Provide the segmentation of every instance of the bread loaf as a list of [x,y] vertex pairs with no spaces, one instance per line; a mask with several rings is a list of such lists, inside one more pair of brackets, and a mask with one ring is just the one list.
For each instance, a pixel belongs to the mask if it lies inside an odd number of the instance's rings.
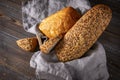
[[34,51],[37,45],[37,38],[33,37],[31,38],[26,38],[20,39],[16,41],[17,45],[22,49],[26,51]]
[[39,27],[40,31],[41,31],[49,38],[54,38],[58,36],[63,34],[64,35],[76,22],[81,16],[80,13],[77,12],[74,8],[70,7],[65,7],[67,8],[64,8],[61,10],[52,15],[51,15],[43,20],[39,25]]
[[112,15],[111,9],[108,6],[100,4],[98,5],[97,5],[92,8],[81,17],[72,28],[68,31],[60,42],[60,44],[59,42],[55,48],[55,51],[57,56],[60,61],[64,62],[79,58],[80,57],[84,54],[85,54],[86,50],[87,52],[88,50],[96,41],[108,25],[111,19]]

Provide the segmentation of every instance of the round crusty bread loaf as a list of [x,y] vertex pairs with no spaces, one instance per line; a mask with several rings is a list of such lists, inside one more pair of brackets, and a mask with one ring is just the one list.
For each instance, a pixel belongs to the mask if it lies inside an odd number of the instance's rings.
[[108,25],[110,21],[112,16],[112,12],[110,8],[109,7],[105,5],[100,4],[95,6],[94,7],[84,14],[76,23],[65,35],[63,39],[59,42],[55,48],[55,51],[57,56],[60,61],[65,62],[71,60],[76,59],[80,57],[95,43],[98,38],[102,33]]
[[70,7],[65,7],[67,8],[63,8],[63,9],[59,11],[54,14],[53,14],[46,18],[40,23],[39,27],[40,31],[41,31],[49,38],[54,38],[60,35],[64,35],[76,22],[81,16],[80,13],[77,12],[74,8]]

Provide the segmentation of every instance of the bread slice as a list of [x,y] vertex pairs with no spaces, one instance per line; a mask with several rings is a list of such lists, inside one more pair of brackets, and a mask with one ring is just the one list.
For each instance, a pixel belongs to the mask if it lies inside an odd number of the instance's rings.
[[71,7],[67,7],[65,8],[64,8],[61,10],[53,14],[46,18],[39,24],[39,28],[41,32],[45,34],[48,38],[54,38],[60,35],[64,35],[76,22],[81,16],[82,15],[73,8]]
[[22,49],[26,51],[34,51],[37,45],[37,38],[33,37],[32,38],[28,38],[20,39],[16,41],[17,45]]
[[40,50],[44,53],[46,54],[50,53],[50,52],[56,45],[62,38],[62,35],[57,37],[56,38],[50,39],[45,42],[40,46]]
[[80,57],[85,54],[85,52],[89,50],[89,49],[96,41],[108,25],[111,19],[112,15],[111,9],[107,6],[102,4],[98,4],[100,5],[97,5],[92,8],[82,16],[70,30],[65,34],[64,38],[60,41],[55,48],[55,51],[57,56],[60,61],[64,62],[79,58]]

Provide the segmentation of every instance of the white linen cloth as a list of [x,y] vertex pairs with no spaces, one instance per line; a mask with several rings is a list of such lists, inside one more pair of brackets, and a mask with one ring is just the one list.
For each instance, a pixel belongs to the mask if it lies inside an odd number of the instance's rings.
[[[107,69],[106,62],[106,58],[105,51],[102,45],[98,42],[96,42],[90,50],[81,58],[63,63],[64,62],[59,62],[56,57],[54,51],[51,54],[47,55],[43,54],[39,51],[35,53],[32,57],[30,61],[30,66],[36,69],[36,73],[37,79],[42,80],[42,79],[47,80],[107,80],[109,76]],[[28,0],[28,1],[23,3],[22,9],[23,19],[23,24],[25,31],[35,34],[36,34],[37,30],[36,29],[36,25],[41,22],[44,18],[57,11],[64,7],[68,6],[72,6],[73,7],[83,14],[88,10],[91,8],[90,5],[89,1],[85,0]]]

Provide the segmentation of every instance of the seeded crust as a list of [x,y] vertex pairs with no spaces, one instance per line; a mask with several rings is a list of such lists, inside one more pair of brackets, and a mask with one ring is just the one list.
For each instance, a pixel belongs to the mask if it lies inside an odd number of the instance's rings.
[[37,45],[37,38],[33,37],[32,38],[28,38],[20,39],[16,41],[17,45],[22,49],[26,51],[34,51]]
[[64,37],[60,42],[55,48],[56,54],[59,60],[63,62],[69,61],[75,59],[79,58],[80,57],[85,54],[86,50],[87,52],[88,50],[96,41],[108,25],[110,21],[112,16],[112,12],[110,8],[108,6],[101,4],[95,6],[82,16],[70,30],[66,33]]
[[67,7],[65,8],[64,8],[57,12],[49,16],[43,20],[42,21],[39,25],[39,28],[41,32],[45,34],[48,38],[54,38],[60,35],[64,35],[76,22],[81,16],[82,15],[73,8],[71,7]]
[[63,36],[62,35],[55,38],[51,39],[50,39],[43,43],[40,47],[40,49],[43,53],[47,54],[51,53],[50,52],[55,46],[62,38]]

